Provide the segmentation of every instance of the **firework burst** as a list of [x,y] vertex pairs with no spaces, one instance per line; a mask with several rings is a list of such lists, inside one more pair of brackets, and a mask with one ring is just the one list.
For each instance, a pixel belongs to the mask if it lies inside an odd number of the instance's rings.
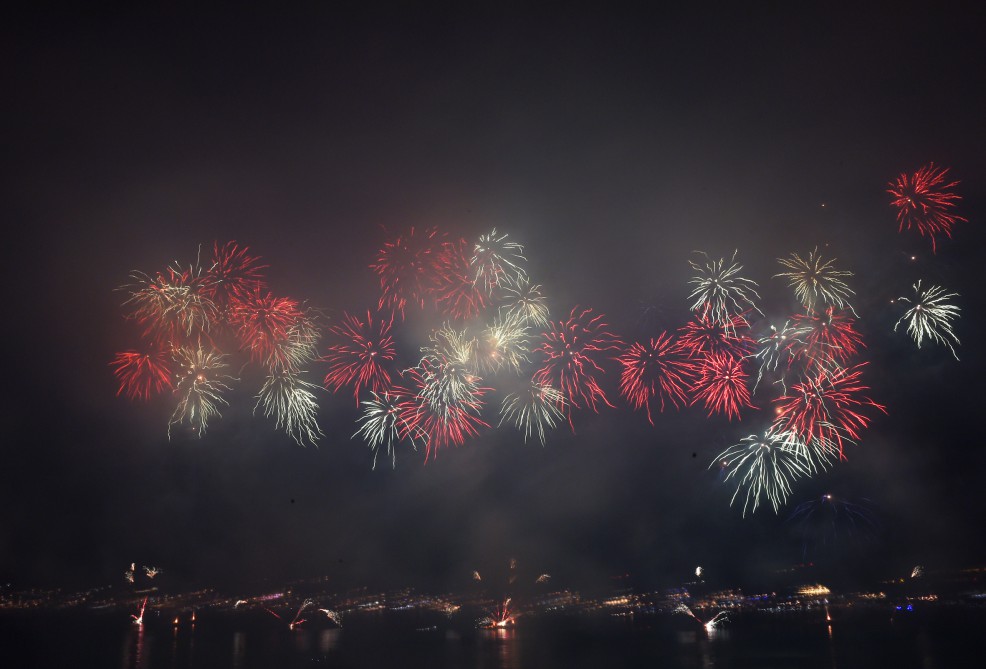
[[392,376],[386,365],[394,361],[396,354],[391,333],[393,318],[375,318],[367,311],[366,321],[344,312],[341,322],[327,328],[335,340],[322,360],[329,364],[329,370],[324,379],[324,386],[335,393],[347,386],[352,386],[355,401],[359,404],[359,395],[362,389],[367,388],[375,393],[383,392],[392,385]]
[[711,318],[708,314],[695,314],[695,316],[678,331],[678,346],[692,358],[700,358],[712,354],[723,354],[735,357],[744,357],[754,350],[756,342],[748,336],[749,324],[742,315],[731,316],[726,323]]
[[797,356],[805,359],[807,369],[833,369],[843,366],[865,346],[862,336],[854,327],[855,319],[844,310],[835,310],[831,305],[820,312],[811,312],[794,316],[795,328],[804,329],[803,341],[805,345],[797,350]]
[[258,257],[250,255],[247,247],[241,247],[234,241],[230,241],[221,247],[217,241],[213,246],[212,263],[207,272],[207,294],[218,305],[225,307],[234,301],[242,301],[266,288],[263,271],[268,265],[263,265]]
[[379,276],[381,295],[378,308],[391,310],[403,316],[408,304],[423,308],[433,292],[442,270],[446,248],[445,234],[434,227],[419,229],[412,227],[405,232],[386,242],[378,253],[376,262],[369,267]]
[[168,424],[168,435],[170,439],[173,426],[187,423],[200,437],[204,434],[211,419],[220,416],[219,406],[228,404],[221,394],[232,389],[226,382],[233,379],[223,371],[228,367],[225,355],[204,347],[201,343],[195,346],[185,346],[174,349],[174,363],[178,370],[178,380],[174,390],[180,400]]
[[124,394],[131,400],[138,399],[147,400],[153,394],[172,389],[172,370],[165,351],[160,350],[149,353],[142,353],[134,351],[119,352],[110,364],[114,369],[114,373],[120,383],[117,395]]
[[373,454],[373,466],[374,470],[381,449],[385,450],[392,460],[392,467],[396,467],[396,445],[405,440],[409,440],[413,448],[417,450],[417,441],[427,441],[427,435],[419,428],[415,426],[419,405],[413,392],[399,386],[393,386],[387,391],[380,393],[371,391],[371,398],[362,402],[362,413],[358,420],[359,428],[352,437],[361,436]]
[[514,282],[527,276],[522,264],[526,262],[521,244],[507,240],[508,234],[499,234],[495,228],[491,232],[480,236],[476,244],[469,263],[474,272],[474,284],[488,296],[492,295],[494,289],[505,281]]
[[698,377],[691,388],[694,394],[692,405],[702,399],[710,417],[714,414],[725,413],[730,421],[734,416],[739,420],[741,407],[755,408],[750,399],[750,394],[746,385],[747,375],[742,366],[742,359],[723,354],[709,354],[698,367]]
[[476,285],[466,254],[467,243],[463,240],[446,244],[435,286],[434,293],[438,309],[449,318],[461,321],[468,320],[479,315],[488,304],[488,296]]
[[793,483],[800,478],[810,476],[814,470],[813,463],[805,459],[803,452],[792,443],[794,439],[791,434],[776,432],[769,427],[762,435],[750,435],[719,454],[713,464],[724,466],[727,471],[724,480],[735,484],[735,491],[730,502],[731,507],[742,494],[743,500],[743,517],[749,512],[755,513],[763,498],[769,501],[775,513],[785,504],[791,492]]
[[894,327],[895,332],[902,322],[907,322],[907,332],[914,340],[919,349],[925,339],[945,345],[950,349],[957,361],[958,359],[954,346],[960,343],[953,330],[953,321],[958,318],[960,309],[949,301],[960,296],[956,293],[946,293],[944,289],[938,286],[931,286],[923,291],[920,279],[913,287],[915,294],[913,298],[901,297],[897,299],[914,305],[897,321]]
[[865,395],[869,388],[862,384],[861,375],[866,362],[852,367],[820,372],[813,378],[807,379],[793,386],[790,394],[786,394],[775,401],[776,418],[775,425],[777,430],[793,434],[798,441],[814,447],[820,452],[838,453],[839,459],[844,459],[844,442],[858,439],[861,431],[869,425],[871,419],[863,411],[870,406],[886,414],[886,409]]
[[757,339],[757,352],[749,357],[753,358],[757,361],[758,367],[757,379],[754,385],[754,393],[765,373],[779,373],[779,381],[786,392],[785,375],[792,365],[794,360],[802,355],[802,351],[807,345],[804,338],[808,333],[807,327],[799,326],[791,326],[790,321],[786,321],[783,327],[779,330],[774,326],[770,325],[770,334]]
[[527,329],[520,321],[499,316],[483,330],[477,342],[475,353],[476,366],[479,373],[494,373],[504,368],[520,373],[522,364],[528,362],[528,348]]
[[173,267],[153,277],[141,272],[130,273],[134,283],[122,289],[130,291],[130,296],[124,303],[130,310],[130,315],[143,329],[144,336],[162,344],[167,344],[207,333],[219,315],[219,310],[209,295],[209,280],[203,273],[200,266],[196,264],[184,270]]
[[548,326],[549,311],[546,304],[546,299],[541,291],[541,285],[531,284],[526,276],[519,276],[514,280],[509,280],[501,284],[501,293],[503,302],[501,308],[501,313],[506,320],[513,320],[533,327],[542,328]]
[[620,340],[606,329],[602,314],[594,315],[591,308],[581,309],[574,307],[568,320],[552,322],[550,331],[543,333],[541,345],[536,350],[544,355],[544,363],[534,376],[534,382],[543,385],[549,385],[560,390],[571,405],[577,408],[590,408],[597,413],[599,402],[611,406],[595,375],[604,371],[595,358],[608,351],[617,350],[621,344]]
[[958,181],[946,182],[947,168],[937,168],[932,162],[911,175],[904,173],[899,176],[896,182],[888,184],[888,192],[892,197],[891,206],[897,208],[897,217],[900,232],[914,228],[922,235],[930,238],[934,252],[936,252],[936,234],[951,237],[952,229],[957,222],[968,220],[953,213],[953,209],[961,197],[953,191]]
[[566,400],[561,392],[550,386],[532,382],[529,388],[524,391],[507,395],[502,402],[500,413],[500,426],[505,422],[511,423],[524,434],[525,444],[533,432],[536,432],[542,445],[546,445],[546,432],[554,429],[565,417]]
[[323,435],[316,421],[318,408],[317,399],[312,391],[318,387],[299,378],[293,373],[281,370],[269,375],[258,394],[254,411],[262,407],[265,417],[275,419],[277,429],[282,429],[298,444],[302,446],[308,444],[317,445],[317,442]]
[[714,322],[728,328],[732,326],[733,318],[750,310],[759,311],[752,298],[760,299],[755,282],[738,275],[743,267],[736,262],[737,251],[736,250],[728,263],[723,257],[714,262],[705,252],[697,252],[704,258],[704,262],[689,261],[690,266],[698,274],[688,282],[694,287],[687,299],[694,300],[691,306],[692,311],[708,317]]
[[795,252],[787,258],[778,259],[779,264],[791,271],[777,274],[774,276],[786,278],[790,287],[794,289],[797,299],[809,310],[821,310],[824,305],[829,305],[842,309],[853,309],[848,299],[855,294],[844,280],[852,276],[852,272],[836,269],[834,265],[835,259],[825,261],[815,248],[805,258]]
[[653,424],[650,403],[656,398],[660,403],[660,412],[664,411],[666,403],[671,403],[676,409],[688,404],[687,393],[689,382],[695,371],[695,365],[681,354],[681,348],[674,343],[670,335],[663,332],[645,343],[635,342],[617,358],[623,368],[620,383],[620,392],[634,410],[645,409],[649,423]]
[[243,346],[248,351],[252,361],[263,364],[270,370],[292,369],[298,352],[295,345],[310,339],[301,334],[302,322],[306,318],[297,301],[290,298],[275,297],[269,293],[256,292],[244,300],[233,302],[230,311],[230,321],[237,331]]

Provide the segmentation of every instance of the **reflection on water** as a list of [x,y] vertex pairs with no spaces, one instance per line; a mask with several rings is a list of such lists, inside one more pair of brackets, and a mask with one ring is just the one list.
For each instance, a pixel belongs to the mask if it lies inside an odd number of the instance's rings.
[[241,631],[236,631],[233,636],[232,665],[234,669],[240,669],[245,666],[246,640],[246,634]]
[[145,647],[145,631],[143,625],[134,625],[129,631],[124,640],[122,664],[123,669],[143,669],[148,666],[147,661],[147,653]]
[[520,661],[519,642],[516,629],[511,627],[503,627],[483,631],[483,635],[491,643],[495,644],[496,652],[495,656],[497,660],[496,666],[503,669],[520,669],[521,665]]
[[341,630],[337,629],[327,629],[321,631],[319,635],[319,650],[322,654],[326,654],[335,649],[339,641]]

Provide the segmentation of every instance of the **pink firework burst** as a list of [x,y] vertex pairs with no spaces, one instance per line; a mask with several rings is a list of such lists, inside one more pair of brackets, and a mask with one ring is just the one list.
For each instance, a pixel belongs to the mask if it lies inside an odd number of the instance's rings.
[[241,247],[233,240],[222,246],[216,241],[213,248],[212,264],[207,272],[208,282],[207,290],[210,297],[217,305],[228,306],[233,300],[243,300],[267,287],[263,272],[268,266],[261,263],[260,258],[249,254],[247,247]]
[[445,315],[455,320],[467,320],[478,316],[488,303],[488,298],[477,286],[475,280],[475,272],[470,265],[470,259],[467,253],[467,244],[464,239],[446,244],[440,265],[440,270],[435,284],[434,293],[439,310]]
[[744,407],[756,408],[751,402],[750,392],[747,386],[747,374],[743,369],[742,360],[724,353],[713,353],[706,356],[699,365],[698,378],[692,386],[694,397],[691,403],[693,405],[702,399],[710,417],[714,414],[725,413],[730,421],[734,417],[740,420],[740,410]]
[[804,315],[795,315],[792,320],[796,329],[803,331],[801,340],[803,344],[791,348],[796,357],[804,358],[807,368],[830,369],[843,366],[865,346],[862,336],[854,327],[855,319],[845,310],[837,310],[830,306],[821,313],[812,311]]
[[298,328],[305,322],[305,317],[297,301],[290,298],[276,297],[266,292],[255,292],[244,299],[233,302],[230,311],[230,322],[236,329],[244,347],[249,353],[252,360],[266,365],[271,369],[295,369],[291,352]]
[[445,234],[434,227],[419,229],[412,227],[405,232],[386,242],[378,252],[376,262],[369,267],[379,275],[381,293],[378,308],[391,310],[403,317],[405,308],[409,304],[423,308],[426,300],[430,298],[439,279],[445,262],[446,248]]
[[821,450],[838,449],[839,459],[844,459],[844,439],[858,440],[860,432],[869,425],[870,419],[864,412],[868,407],[875,408],[886,414],[886,409],[864,394],[870,389],[861,382],[861,375],[866,363],[861,363],[850,368],[841,368],[834,371],[821,371],[814,377],[793,386],[790,393],[775,400],[776,425],[780,430],[791,433],[800,441]]
[[534,351],[544,354],[544,363],[534,376],[535,383],[550,385],[560,390],[571,405],[580,408],[589,408],[598,413],[598,402],[611,406],[595,375],[605,372],[596,360],[605,352],[619,349],[622,344],[618,337],[608,331],[602,315],[594,315],[590,308],[580,310],[574,307],[567,321],[555,321],[550,324],[550,330],[542,334],[542,342]]
[[747,334],[750,329],[748,322],[742,315],[731,316],[727,322],[715,320],[707,313],[697,315],[679,330],[678,345],[690,358],[701,358],[714,354],[723,354],[740,359],[752,352],[756,347],[756,342]]
[[922,235],[930,238],[934,253],[936,250],[936,234],[951,237],[952,228],[958,222],[968,220],[953,213],[952,209],[961,198],[953,189],[960,182],[956,181],[946,182],[947,168],[938,168],[932,162],[911,175],[903,172],[896,181],[889,184],[888,192],[892,197],[891,206],[896,207],[900,232],[914,228]]
[[169,363],[170,356],[163,349],[149,353],[142,353],[135,351],[129,351],[118,353],[110,364],[120,384],[117,395],[124,394],[131,400],[138,399],[148,400],[150,396],[173,388],[173,372]]
[[368,310],[365,321],[345,312],[341,322],[327,328],[330,334],[336,341],[328,346],[328,351],[322,360],[328,363],[329,370],[324,379],[324,386],[336,393],[346,386],[351,386],[358,406],[360,390],[367,388],[376,393],[381,393],[392,388],[392,376],[386,365],[394,361],[396,354],[391,332],[394,317],[374,319]]
[[657,398],[660,402],[660,411],[664,411],[666,402],[670,402],[675,408],[689,404],[686,391],[690,379],[695,373],[695,364],[688,359],[667,333],[663,333],[645,343],[635,342],[617,358],[623,367],[620,384],[620,392],[634,410],[646,409],[648,421],[653,425],[650,404],[651,400]]

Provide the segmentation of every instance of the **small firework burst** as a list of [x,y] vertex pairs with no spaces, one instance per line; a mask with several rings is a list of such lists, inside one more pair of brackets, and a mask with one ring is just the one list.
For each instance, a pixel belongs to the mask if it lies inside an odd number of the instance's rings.
[[162,344],[188,339],[207,333],[219,315],[219,310],[209,295],[209,281],[197,263],[184,270],[174,267],[153,277],[141,272],[130,273],[134,283],[122,289],[130,291],[130,297],[123,303],[131,309],[130,314],[143,329],[145,337]]
[[960,296],[956,293],[946,293],[942,287],[932,286],[923,291],[920,279],[913,287],[915,294],[913,298],[901,297],[897,299],[914,305],[897,321],[894,327],[895,332],[902,322],[907,322],[907,332],[913,339],[919,349],[925,339],[945,345],[950,349],[957,361],[958,359],[954,346],[960,343],[953,330],[953,321],[959,317],[960,308],[949,301]]
[[522,264],[526,262],[521,244],[507,240],[508,234],[499,234],[495,228],[491,232],[480,236],[474,247],[473,254],[469,262],[470,266],[474,271],[474,284],[488,296],[492,295],[494,289],[505,282],[514,282],[527,276]]
[[725,413],[730,421],[734,417],[740,420],[740,410],[744,407],[755,408],[750,399],[750,394],[746,385],[747,375],[742,366],[742,359],[725,354],[711,354],[702,361],[698,368],[698,377],[692,387],[694,397],[691,404],[703,401],[710,417],[714,414]]
[[531,284],[526,276],[519,276],[500,285],[503,303],[501,307],[501,311],[505,319],[518,321],[533,327],[542,328],[548,325],[549,312],[545,298],[541,291],[541,285]]
[[820,311],[812,311],[794,316],[795,327],[804,329],[803,341],[805,345],[797,350],[797,357],[803,358],[807,369],[835,369],[848,363],[865,345],[862,335],[855,329],[855,319],[844,310],[837,310],[831,305]]
[[262,264],[258,257],[250,255],[248,247],[241,247],[234,241],[230,241],[221,247],[217,241],[213,246],[212,263],[207,272],[207,294],[218,305],[225,307],[235,300],[243,300],[267,287],[262,271],[268,267]]
[[412,227],[403,233],[387,241],[378,252],[376,262],[369,267],[379,276],[381,294],[378,307],[382,310],[387,309],[404,316],[405,308],[409,305],[423,308],[433,293],[440,276],[446,248],[446,236],[435,227],[420,229]]
[[501,417],[500,426],[505,422],[511,423],[524,434],[525,444],[533,432],[536,432],[542,445],[545,445],[547,431],[554,429],[560,422],[564,421],[566,400],[563,394],[551,386],[532,382],[530,386],[524,391],[507,395],[502,402],[500,413]]
[[663,332],[646,342],[635,342],[617,358],[623,368],[620,383],[620,392],[634,410],[645,409],[649,423],[653,424],[650,403],[655,399],[660,402],[660,412],[664,411],[667,402],[678,408],[688,404],[687,389],[696,367],[673,341],[671,336]]
[[124,394],[131,400],[138,399],[147,400],[153,394],[172,389],[172,372],[167,352],[162,349],[146,353],[134,351],[119,352],[110,364],[114,369],[114,373],[120,383],[117,395]]
[[774,276],[786,278],[790,287],[794,289],[797,298],[807,310],[824,311],[824,305],[853,310],[849,300],[855,294],[844,280],[853,276],[852,272],[836,269],[834,265],[835,259],[825,261],[815,248],[804,258],[795,251],[788,258],[778,259],[779,264],[791,271],[777,274]]
[[529,362],[528,351],[527,327],[517,320],[497,316],[492,323],[484,329],[478,339],[475,351],[476,367],[480,373],[494,373],[505,368],[520,374],[522,363]]
[[903,172],[896,181],[888,184],[888,192],[892,197],[891,206],[897,208],[897,218],[899,225],[899,232],[914,229],[931,240],[933,252],[936,252],[936,234],[950,237],[955,224],[966,219],[953,213],[953,208],[961,198],[953,189],[958,185],[958,181],[945,182],[948,168],[938,168],[932,162],[911,175]]
[[371,398],[362,402],[362,412],[358,420],[359,428],[353,437],[360,435],[373,453],[373,466],[374,470],[381,449],[385,449],[392,461],[392,467],[396,467],[396,445],[407,439],[417,451],[417,441],[426,442],[427,436],[422,430],[414,425],[418,404],[413,393],[405,388],[393,385],[389,390],[379,393],[371,391]]
[[694,300],[691,306],[692,311],[707,317],[726,328],[731,328],[733,318],[751,310],[760,312],[753,300],[760,299],[755,281],[739,276],[743,266],[736,263],[737,250],[733,255],[728,263],[724,258],[713,260],[703,252],[698,252],[703,258],[703,262],[689,261],[690,266],[698,273],[688,282],[694,287],[687,299]]
[[173,353],[175,366],[178,370],[178,379],[174,389],[179,399],[168,425],[168,434],[170,439],[173,426],[187,423],[200,437],[204,434],[211,419],[220,416],[219,406],[228,404],[221,394],[232,389],[226,382],[233,379],[224,370],[228,367],[226,356],[206,347],[200,343],[194,346],[185,346],[176,348]]
[[317,423],[318,403],[313,391],[319,387],[299,378],[296,374],[282,370],[270,374],[259,391],[254,411],[262,407],[265,417],[275,419],[277,429],[282,429],[298,444],[302,446],[309,444],[315,445],[323,435]]
[[276,297],[269,293],[257,292],[242,300],[235,301],[230,307],[230,322],[236,329],[244,349],[248,351],[252,361],[265,365],[270,370],[291,368],[292,333],[296,332],[305,315],[297,301],[287,297]]
[[792,365],[794,360],[802,356],[802,351],[807,345],[805,340],[808,330],[803,326],[791,326],[790,321],[786,321],[780,330],[771,324],[769,334],[758,339],[756,353],[747,357],[755,359],[758,365],[757,379],[754,385],[754,393],[766,372],[779,375],[779,381],[786,391],[785,375]]
[[691,358],[700,358],[713,354],[723,354],[735,357],[744,357],[754,350],[756,343],[748,334],[750,328],[748,323],[742,315],[731,316],[726,323],[711,318],[708,314],[697,314],[678,331],[678,346]]
[[464,239],[445,245],[435,284],[434,293],[438,310],[453,320],[463,321],[475,318],[486,308],[489,302],[488,294],[478,287],[475,283],[466,253],[467,244]]
[[324,386],[335,393],[348,386],[352,386],[355,402],[359,403],[360,392],[365,388],[377,393],[383,392],[392,385],[392,377],[388,365],[394,361],[396,354],[391,334],[392,318],[375,318],[367,311],[366,321],[345,312],[340,322],[329,327],[328,330],[333,339],[323,360],[329,364],[329,370],[324,379]]
[[735,491],[730,502],[730,506],[743,494],[743,517],[749,512],[755,513],[763,498],[769,501],[775,513],[785,504],[792,490],[792,484],[799,478],[810,476],[814,470],[813,464],[805,458],[803,452],[793,444],[794,436],[768,428],[763,434],[746,437],[717,456],[712,465],[725,467],[727,471],[724,481],[735,484]]

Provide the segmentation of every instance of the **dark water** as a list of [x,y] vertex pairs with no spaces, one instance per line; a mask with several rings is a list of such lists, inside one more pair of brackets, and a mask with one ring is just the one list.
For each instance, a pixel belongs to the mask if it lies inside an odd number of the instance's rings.
[[773,668],[986,667],[986,611],[956,609],[894,617],[875,611],[846,614],[829,626],[816,616],[751,614],[735,616],[724,627],[709,634],[683,617],[657,616],[632,620],[529,619],[510,630],[485,631],[440,624],[417,630],[413,621],[362,620],[341,630],[319,625],[290,631],[269,620],[216,616],[174,629],[167,620],[151,619],[140,629],[118,615],[41,615],[0,617],[1,666],[146,669],[221,669],[226,668],[363,667],[515,669],[569,669],[585,667],[699,667]]

